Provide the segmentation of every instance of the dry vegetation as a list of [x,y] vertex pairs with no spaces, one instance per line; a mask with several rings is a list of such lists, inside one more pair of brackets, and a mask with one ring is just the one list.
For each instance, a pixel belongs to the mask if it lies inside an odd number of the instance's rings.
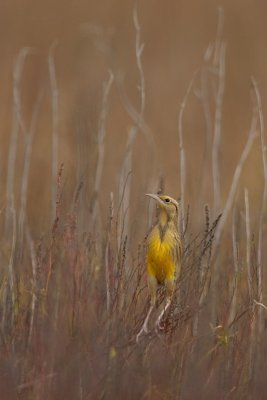
[[[182,213],[181,228],[185,247],[182,270],[171,309],[164,319],[164,331],[157,335],[152,325],[165,300],[163,287],[158,306],[150,322],[151,332],[136,344],[136,338],[149,306],[145,275],[145,250],[142,236],[135,245],[133,227],[136,219],[144,230],[153,222],[153,211],[144,200],[141,211],[132,205],[132,174],[134,170],[133,156],[136,138],[141,135],[150,153],[151,173],[146,183],[147,191],[165,190],[172,196],[171,188],[164,188],[164,177],[158,177],[154,165],[158,150],[152,133],[144,119],[146,100],[145,74],[142,63],[143,48],[140,23],[136,11],[133,20],[136,38],[135,56],[138,73],[139,109],[135,108],[126,94],[123,80],[112,71],[103,85],[102,104],[98,119],[97,139],[93,150],[97,160],[94,169],[84,171],[77,177],[75,190],[65,186],[68,176],[64,162],[59,166],[58,154],[60,121],[58,116],[59,98],[55,58],[56,43],[50,48],[48,66],[53,120],[52,133],[50,227],[45,234],[36,232],[29,222],[28,194],[33,142],[44,92],[38,94],[29,125],[23,118],[22,88],[24,64],[32,49],[24,48],[18,53],[13,76],[13,124],[10,138],[6,187],[2,189],[0,303],[0,365],[1,399],[201,399],[263,399],[266,388],[266,317],[267,291],[264,267],[266,263],[266,239],[267,159],[260,91],[253,77],[251,83],[251,123],[244,146],[230,182],[228,194],[222,197],[221,176],[222,109],[224,100],[226,47],[223,37],[223,14],[220,10],[216,40],[209,45],[189,85],[178,115],[177,154],[180,166],[179,187]],[[109,206],[104,213],[99,203],[105,156],[105,143],[111,91],[116,85],[122,103],[132,122],[118,178],[118,186],[110,195]],[[207,128],[205,160],[201,174],[203,180],[199,195],[192,198],[187,197],[188,164],[191,154],[185,143],[183,118],[191,97],[199,98]],[[251,203],[249,190],[241,184],[241,176],[255,142],[258,146],[262,165],[261,207],[255,211]],[[24,159],[19,185],[15,177],[19,132],[24,136]],[[208,206],[202,201],[203,192],[210,189],[212,201]],[[91,178],[90,190],[86,187],[88,174]],[[212,184],[206,182],[211,170]]]

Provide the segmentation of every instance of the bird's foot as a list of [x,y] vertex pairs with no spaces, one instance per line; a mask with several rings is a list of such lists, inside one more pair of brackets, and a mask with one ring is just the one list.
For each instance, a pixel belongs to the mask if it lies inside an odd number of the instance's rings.
[[147,321],[146,320],[143,326],[143,330],[147,335],[149,332],[149,330]]
[[147,324],[144,324],[136,336],[136,343],[139,344],[140,344],[140,340],[142,336],[146,336],[149,335],[150,332],[149,331]]
[[162,318],[158,318],[155,325],[155,330],[157,334],[162,334],[164,332],[165,328],[165,323],[166,322],[162,321]]
[[170,302],[168,302],[162,311],[157,319],[155,326],[155,330],[157,334],[159,334],[163,332],[165,330],[166,326],[166,322],[163,318],[170,305]]
[[147,334],[149,333],[148,324],[150,317],[152,311],[154,307],[154,305],[153,303],[150,307],[144,322],[141,329],[140,330],[136,337],[136,341],[138,344],[143,333]]
[[149,332],[148,323],[148,319],[147,317],[143,324],[141,328],[136,337],[136,343],[139,344],[140,342],[140,338],[144,335],[142,334],[147,335]]

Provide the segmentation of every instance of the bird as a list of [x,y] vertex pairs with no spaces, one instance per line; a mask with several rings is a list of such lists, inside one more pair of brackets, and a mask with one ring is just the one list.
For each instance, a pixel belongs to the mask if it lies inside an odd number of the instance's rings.
[[143,332],[148,333],[148,323],[152,312],[155,306],[157,297],[157,290],[159,285],[166,285],[167,300],[165,305],[156,322],[156,328],[160,328],[160,323],[163,316],[169,307],[172,301],[175,285],[175,281],[179,276],[181,268],[182,250],[182,242],[179,230],[179,224],[180,210],[179,203],[174,199],[168,195],[150,194],[145,194],[155,200],[159,210],[157,223],[152,227],[150,232],[147,237],[146,242],[147,252],[146,257],[147,279],[148,287],[150,294],[150,307],[142,327],[137,336],[137,343],[140,337]]

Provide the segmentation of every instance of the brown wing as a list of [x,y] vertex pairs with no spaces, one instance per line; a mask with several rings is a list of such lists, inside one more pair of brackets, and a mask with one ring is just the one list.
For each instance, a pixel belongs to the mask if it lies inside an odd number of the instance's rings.
[[176,267],[176,274],[175,272],[176,278],[178,278],[180,273],[181,267],[181,262],[183,249],[182,242],[177,231],[174,235],[175,237],[175,245],[172,252],[172,256]]

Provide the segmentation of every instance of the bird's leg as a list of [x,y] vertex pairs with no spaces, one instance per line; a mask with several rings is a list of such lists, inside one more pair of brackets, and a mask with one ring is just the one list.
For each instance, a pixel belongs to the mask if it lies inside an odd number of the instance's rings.
[[169,298],[168,298],[166,303],[158,318],[157,317],[156,326],[156,330],[159,331],[162,329],[161,325],[161,321],[165,313],[169,307],[171,303],[171,299]]
[[150,318],[150,316],[155,306],[156,302],[157,282],[156,278],[152,276],[151,275],[148,279],[148,285],[151,296],[151,300],[150,307],[147,314],[143,324],[139,332],[136,337],[136,342],[139,343],[139,340],[143,332],[146,333],[148,333],[148,322]]
[[143,332],[147,334],[148,332],[148,322],[150,318],[150,316],[152,312],[155,305],[155,301],[151,299],[151,302],[149,310],[147,314],[144,322],[139,332],[136,337],[136,342],[139,343],[139,340]]
[[151,302],[151,304],[148,312],[143,325],[143,329],[145,333],[148,333],[149,329],[148,328],[148,322],[151,314],[153,310],[155,304]]
[[172,301],[173,294],[174,288],[174,280],[172,279],[167,279],[165,282],[167,290],[167,301],[156,322],[156,331],[160,331],[162,329],[161,326],[161,321],[164,315],[170,306]]

